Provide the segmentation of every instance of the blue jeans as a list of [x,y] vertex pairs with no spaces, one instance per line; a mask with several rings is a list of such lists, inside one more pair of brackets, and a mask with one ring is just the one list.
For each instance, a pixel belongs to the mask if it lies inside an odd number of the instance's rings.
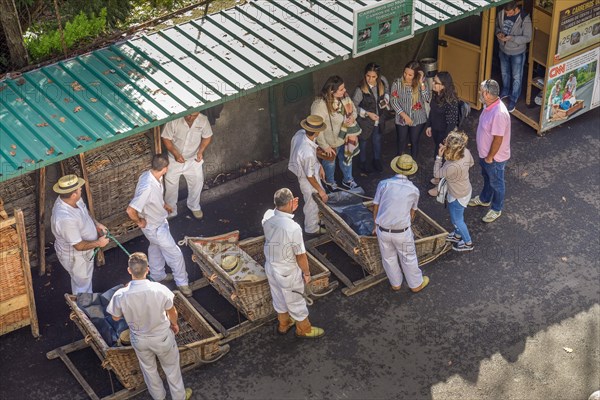
[[500,64],[501,68],[502,86],[500,94],[500,97],[509,96],[510,104],[516,104],[520,96],[522,83],[523,70],[525,62],[525,52],[518,55],[507,55],[501,51],[499,51]]
[[484,159],[480,158],[479,162],[481,167],[482,174],[484,181],[483,188],[479,196],[481,201],[485,203],[492,201],[491,209],[495,211],[501,211],[503,207],[505,192],[504,172],[507,161],[499,162],[494,161],[490,164],[486,163]]
[[458,200],[455,200],[447,204],[450,215],[450,218],[452,223],[455,228],[454,233],[460,236],[465,243],[469,243],[472,241],[466,224],[464,220],[464,212],[465,208],[460,204]]
[[[376,126],[373,130],[370,138],[372,143],[373,151],[373,159],[380,160],[381,158],[381,136],[380,127]],[[367,143],[369,139],[361,139],[362,135],[358,135],[359,140],[360,150],[359,157],[359,161],[363,163],[367,161]]]
[[[344,145],[342,145],[337,148],[337,157],[338,163],[343,174],[343,178],[344,182],[349,182],[353,181],[352,170],[352,163],[348,167],[344,163]],[[335,159],[332,161],[322,160],[322,163],[326,178],[326,181],[331,184],[335,183]]]

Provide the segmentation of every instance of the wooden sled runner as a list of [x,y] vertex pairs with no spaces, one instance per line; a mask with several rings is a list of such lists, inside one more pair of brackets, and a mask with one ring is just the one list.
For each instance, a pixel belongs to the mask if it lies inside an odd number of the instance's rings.
[[[132,346],[109,347],[96,328],[81,308],[77,305],[75,296],[65,294],[65,299],[71,310],[70,317],[82,333],[84,339],[58,348],[47,353],[47,359],[60,358],[84,389],[91,399],[100,399],[83,377],[69,358],[68,353],[86,348],[91,347],[100,359],[102,367],[113,372],[125,389],[103,398],[105,400],[127,399],[145,391],[146,387],[136,354]],[[221,345],[220,341],[223,336],[214,330],[181,293],[176,291],[174,301],[175,306],[178,311],[178,323],[180,327],[180,331],[176,336],[180,354],[180,364],[183,372],[205,364],[215,362],[229,352],[229,345]]]
[[[327,235],[311,240],[306,243],[308,250],[344,283],[347,287],[342,289],[342,293],[348,296],[355,294],[380,282],[387,279],[382,263],[377,236],[370,236],[358,235],[336,212],[320,199],[318,195],[313,195],[319,209],[321,218],[327,230]],[[419,209],[412,224],[412,228],[415,238],[416,252],[420,267],[427,264],[450,250],[451,246],[445,241],[448,232],[431,218]],[[363,271],[363,278],[353,282],[335,266],[319,251],[318,247],[332,241],[345,251],[344,252],[361,266]],[[372,201],[362,203],[368,208],[372,210]]]

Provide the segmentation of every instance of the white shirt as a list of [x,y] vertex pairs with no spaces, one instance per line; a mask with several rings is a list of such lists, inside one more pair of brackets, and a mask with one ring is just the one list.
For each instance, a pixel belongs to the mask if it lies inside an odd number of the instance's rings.
[[318,145],[307,137],[304,128],[295,133],[291,141],[291,145],[290,156],[288,165],[288,169],[298,177],[319,177],[320,164],[317,159],[316,152]]
[[162,178],[159,182],[152,174],[151,171],[146,171],[139,178],[134,197],[128,205],[136,210],[142,217],[146,219],[147,224],[145,229],[153,229],[163,224],[166,220],[168,214],[164,207],[163,189]]
[[378,213],[375,222],[378,226],[388,229],[403,229],[411,226],[410,209],[418,209],[419,191],[413,183],[404,175],[398,174],[396,176],[382,181],[378,185],[377,190],[374,198],[373,203],[379,205]]
[[[190,127],[183,117],[166,123],[163,131],[160,137],[167,139],[172,140],[174,145],[181,153],[185,160],[191,159],[196,157],[202,138],[212,137],[213,133],[208,118],[202,114],[199,114]],[[169,153],[169,157],[174,160],[173,154]]]
[[164,285],[144,279],[145,280],[132,280],[127,287],[122,288],[116,291],[107,307],[107,312],[116,317],[124,317],[133,336],[158,336],[167,333],[170,328],[170,322],[165,312],[173,307],[174,294]]
[[55,248],[57,252],[65,253],[74,251],[72,246],[83,241],[95,241],[98,237],[98,233],[94,222],[83,200],[79,199],[76,203],[77,207],[73,207],[68,204],[58,197],[53,207],[51,219],[51,230],[55,237]]
[[276,209],[266,211],[262,221],[265,237],[264,252],[266,260],[265,267],[266,271],[270,269],[280,275],[287,276],[299,268],[295,257],[306,252],[303,241],[302,232],[300,225],[293,221],[293,214],[289,214]]

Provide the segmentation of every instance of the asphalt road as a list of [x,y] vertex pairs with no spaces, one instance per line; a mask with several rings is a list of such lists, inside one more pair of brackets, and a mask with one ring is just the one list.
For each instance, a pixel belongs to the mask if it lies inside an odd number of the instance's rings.
[[[432,283],[421,293],[413,295],[405,286],[399,293],[392,292],[386,282],[349,298],[338,290],[310,308],[313,324],[326,328],[327,336],[316,342],[297,340],[291,333],[284,337],[276,335],[271,324],[232,342],[230,353],[220,361],[184,374],[184,382],[194,389],[196,399],[549,399],[582,400],[600,388],[600,352],[599,217],[600,206],[598,109],[562,124],[545,137],[537,137],[528,126],[513,118],[512,158],[507,168],[507,198],[502,217],[489,226],[480,221],[486,210],[469,208],[465,215],[476,246],[470,254],[449,253],[424,268]],[[44,353],[82,337],[69,319],[62,295],[69,289],[67,275],[57,263],[50,275],[33,278],[42,336],[35,341],[27,328],[0,337],[0,399],[83,399],[87,396],[60,360],[47,361]],[[271,206],[272,192],[282,186],[298,187],[286,174],[274,176],[216,202],[204,206],[205,219],[199,223],[182,214],[171,224],[175,238],[216,234],[239,228],[242,238],[261,235],[260,221],[263,211]],[[448,229],[450,225],[447,211],[426,194],[432,166],[432,143],[423,136],[420,170],[415,181],[422,193],[419,207]],[[99,394],[111,394],[111,382],[95,354],[89,349],[72,354],[75,363]],[[95,270],[95,290],[104,290],[126,280],[124,255],[118,248],[107,252],[107,266]],[[236,317],[235,311],[209,287],[195,293],[195,298],[230,324]],[[392,174],[388,167],[385,173],[356,177],[371,196],[379,180]],[[395,144],[393,134],[385,135],[384,158],[389,163]],[[349,258],[332,250],[329,254],[334,264],[348,266]],[[126,244],[128,250],[145,250],[147,243],[141,237]],[[482,187],[478,164],[470,174],[476,192]],[[200,274],[184,249],[192,280]],[[474,138],[473,115],[468,132]],[[476,155],[474,140],[469,146]]]

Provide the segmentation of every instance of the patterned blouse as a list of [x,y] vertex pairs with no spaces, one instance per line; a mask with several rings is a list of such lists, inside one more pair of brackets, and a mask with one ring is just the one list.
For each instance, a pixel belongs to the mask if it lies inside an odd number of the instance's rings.
[[406,123],[399,113],[404,112],[413,120],[412,126],[420,125],[427,121],[427,115],[424,104],[425,102],[429,102],[431,98],[430,92],[427,86],[419,91],[418,103],[412,104],[412,87],[400,84],[400,79],[396,79],[392,85],[391,90],[391,95],[390,104],[396,112],[395,124],[400,125],[405,125]]

